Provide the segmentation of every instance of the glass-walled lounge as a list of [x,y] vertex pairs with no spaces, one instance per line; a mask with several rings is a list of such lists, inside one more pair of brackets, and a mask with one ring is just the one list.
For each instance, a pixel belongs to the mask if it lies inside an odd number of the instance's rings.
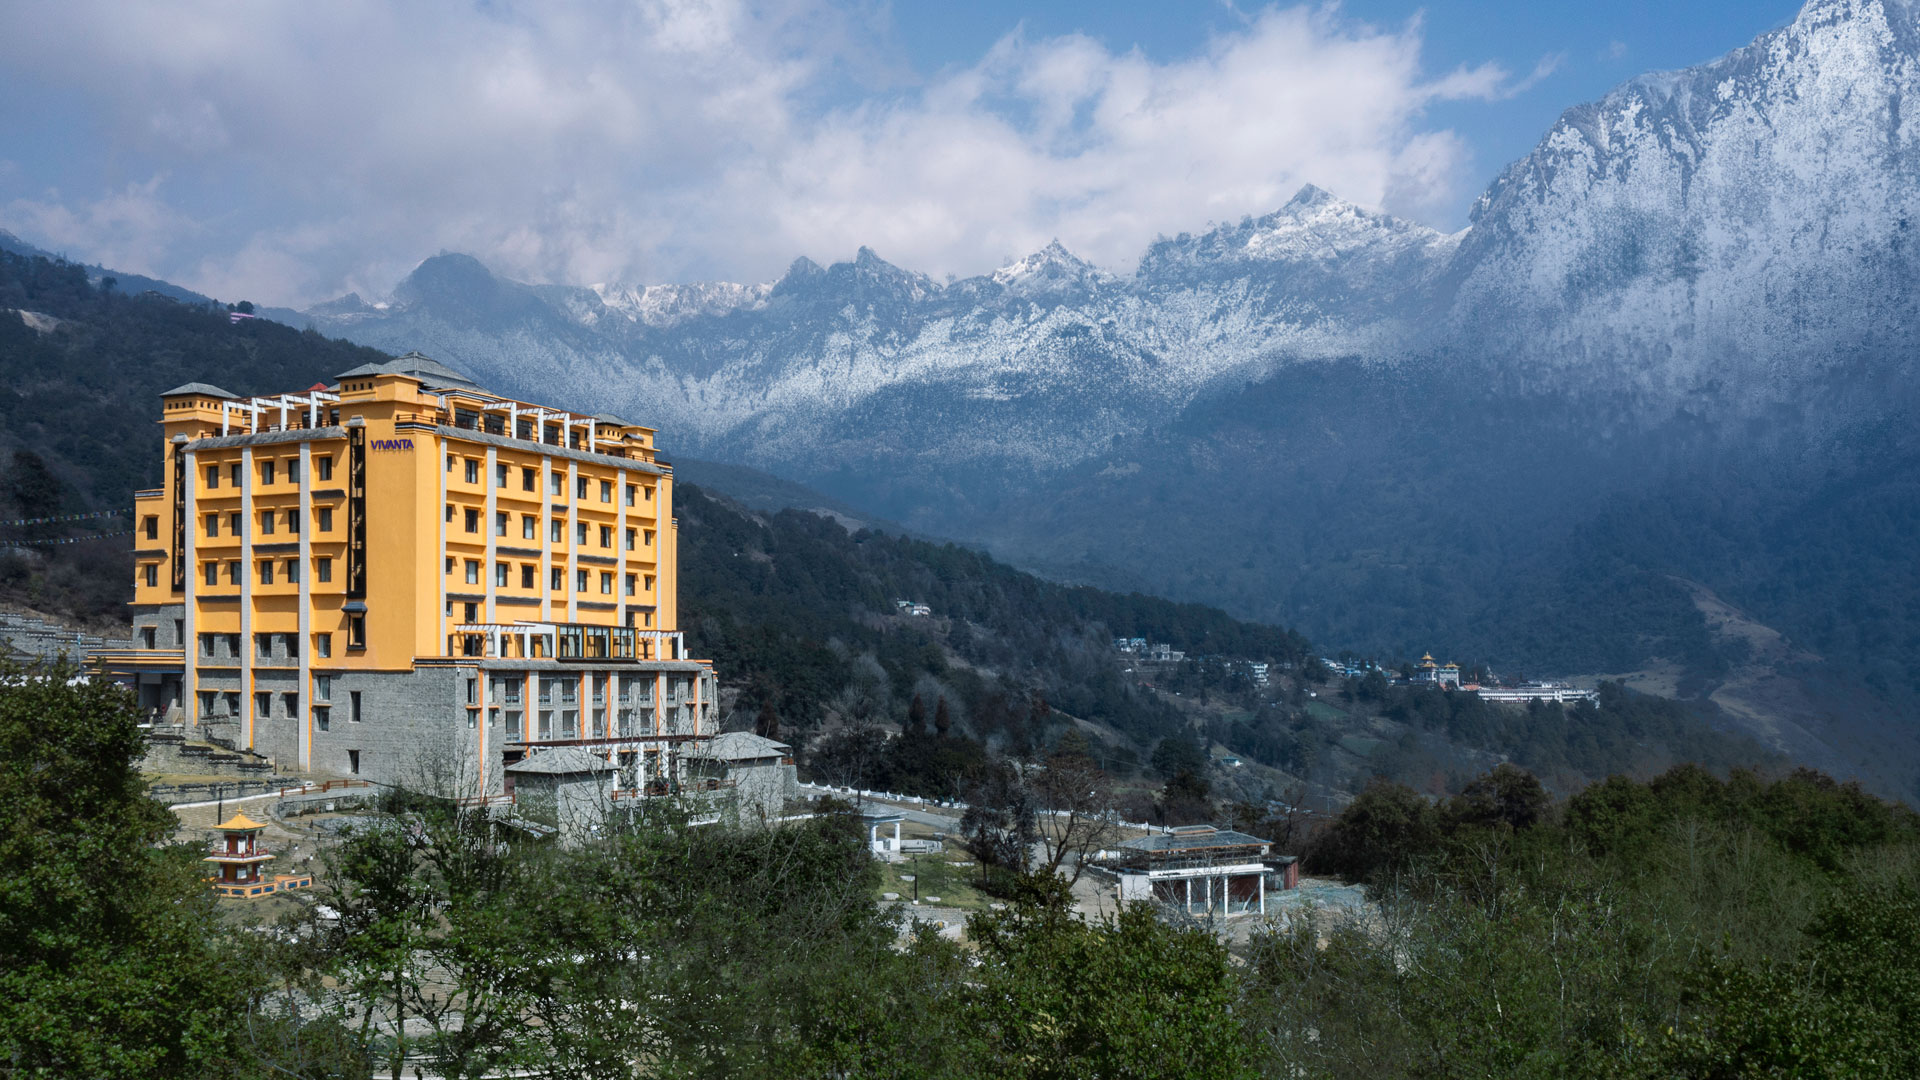
[[680,633],[601,625],[529,623],[522,622],[510,624],[469,624],[456,626],[448,638],[448,655],[460,657],[511,659],[679,660],[683,657]]

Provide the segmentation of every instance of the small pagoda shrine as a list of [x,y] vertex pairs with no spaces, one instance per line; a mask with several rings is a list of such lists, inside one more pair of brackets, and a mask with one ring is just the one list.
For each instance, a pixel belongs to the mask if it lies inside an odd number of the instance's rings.
[[277,875],[269,881],[264,874],[265,864],[276,858],[260,844],[259,835],[266,825],[251,820],[242,813],[236,813],[232,818],[214,828],[223,835],[214,842],[211,853],[202,860],[215,864],[219,872],[217,877],[209,879],[217,894],[230,897],[251,898],[312,886],[312,874]]

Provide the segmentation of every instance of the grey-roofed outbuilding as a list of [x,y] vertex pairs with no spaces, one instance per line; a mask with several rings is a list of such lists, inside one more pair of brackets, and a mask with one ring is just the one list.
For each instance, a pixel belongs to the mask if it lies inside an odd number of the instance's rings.
[[750,732],[736,731],[715,736],[688,763],[697,773],[718,780],[730,781],[735,791],[742,815],[772,818],[782,815],[788,802],[797,796],[797,774],[791,746]]
[[554,747],[536,750],[525,759],[506,766],[517,814],[533,821],[557,826],[563,840],[577,840],[597,832],[610,814],[616,767],[605,759],[576,747]]

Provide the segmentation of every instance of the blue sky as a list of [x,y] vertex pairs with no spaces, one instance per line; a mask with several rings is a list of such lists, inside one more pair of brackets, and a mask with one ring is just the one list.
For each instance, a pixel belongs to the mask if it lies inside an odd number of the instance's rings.
[[774,278],[796,254],[830,262],[869,244],[895,263],[936,275],[981,273],[1057,238],[1096,263],[1124,273],[1152,237],[1275,209],[1304,182],[1443,230],[1457,229],[1486,180],[1533,145],[1560,112],[1640,72],[1704,62],[1792,19],[1797,4],[1711,0],[1573,5],[1467,0],[1422,5],[1386,0],[1315,6],[1140,2],[874,4],[865,0],[586,0],[566,7],[527,0],[340,0],[325,5],[75,0],[0,9],[0,228],[75,257],[166,278],[223,297],[303,305],[350,289],[380,294],[424,256],[462,250],[519,279],[579,283]]
[[[1494,61],[1522,73],[1548,57],[1555,61],[1553,72],[1527,91],[1505,101],[1437,104],[1428,115],[1465,135],[1475,152],[1474,195],[1507,163],[1527,153],[1565,107],[1600,97],[1614,86],[1643,72],[1690,66],[1717,57],[1791,21],[1801,4],[1784,0],[1610,0],[1604,3],[1526,2],[1520,0],[1350,0],[1339,7],[1355,19],[1395,28],[1419,20],[1425,64],[1436,71]],[[1156,58],[1169,59],[1202,50],[1212,36],[1242,29],[1249,4],[1060,0],[1046,4],[977,0],[966,4],[903,4],[892,7],[893,38],[918,69],[928,72],[971,62],[1014,26],[1024,24],[1036,37],[1084,33],[1118,50],[1137,48]],[[1463,223],[1470,195],[1461,198],[1452,220],[1430,222],[1441,227]]]

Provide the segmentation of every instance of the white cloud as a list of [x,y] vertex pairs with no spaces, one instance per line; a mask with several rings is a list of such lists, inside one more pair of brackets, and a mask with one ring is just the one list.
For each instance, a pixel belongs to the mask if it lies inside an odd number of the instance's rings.
[[750,6],[736,0],[612,0],[575,7],[518,2],[340,0],[302,5],[203,0],[180,5],[83,2],[11,8],[0,16],[0,65],[10,80],[79,96],[106,148],[81,146],[158,179],[109,193],[23,196],[6,205],[7,220],[38,237],[131,270],[153,272],[222,296],[305,303],[348,288],[380,292],[428,253],[467,250],[514,277],[572,282],[775,276],[796,253],[832,260],[868,243],[897,263],[936,274],[980,272],[1052,239],[1123,272],[1153,236],[1272,209],[1309,181],[1357,202],[1423,218],[1443,214],[1457,202],[1467,163],[1464,141],[1422,120],[1433,102],[1507,97],[1552,71],[1553,58],[1520,81],[1491,63],[1430,76],[1421,69],[1419,24],[1382,30],[1324,8],[1265,9],[1189,58],[1163,63],[1079,36],[1033,39],[1017,28],[975,63],[907,87],[887,83],[899,66],[858,11],[802,0]]

